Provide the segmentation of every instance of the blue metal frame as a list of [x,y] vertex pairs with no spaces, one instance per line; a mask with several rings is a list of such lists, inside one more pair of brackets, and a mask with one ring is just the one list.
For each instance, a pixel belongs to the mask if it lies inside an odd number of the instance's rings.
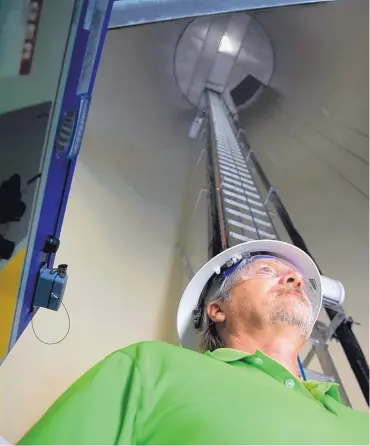
[[216,14],[236,12],[261,9],[277,7],[327,2],[336,0],[115,0],[113,7],[111,17],[109,24],[109,28],[119,28],[148,23]]
[[[31,320],[33,313],[32,304],[41,265],[45,263],[47,267],[51,268],[56,254],[44,254],[43,250],[46,239],[51,235],[58,237],[61,231],[62,224],[85,123],[91,96],[105,36],[108,26],[113,0],[76,0],[74,11],[57,94],[52,115],[50,119],[50,125],[37,200],[34,211],[33,219],[22,276],[13,327],[8,350],[9,351]],[[88,81],[86,91],[81,91],[80,77],[89,40],[90,30],[91,14],[96,3],[106,4],[102,26],[91,71],[88,75]],[[80,119],[75,127],[71,146],[61,153],[57,154],[55,149],[57,132],[60,121],[69,110],[74,110]]]

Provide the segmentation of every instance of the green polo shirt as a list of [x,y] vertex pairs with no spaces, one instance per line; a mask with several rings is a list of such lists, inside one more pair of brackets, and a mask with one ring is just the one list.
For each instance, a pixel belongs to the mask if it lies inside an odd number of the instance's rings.
[[19,444],[233,444],[369,444],[369,414],[355,411],[341,404],[336,384],[309,382],[303,383],[296,378],[284,367],[260,351],[250,354],[230,349],[220,349],[202,354],[160,342],[144,342],[127,347],[112,354],[96,365],[78,380],[61,396],[41,419],[21,440]]

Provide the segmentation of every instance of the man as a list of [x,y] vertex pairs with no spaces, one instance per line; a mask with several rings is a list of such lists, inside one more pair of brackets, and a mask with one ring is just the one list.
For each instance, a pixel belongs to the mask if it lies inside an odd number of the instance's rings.
[[[186,288],[180,303],[177,323],[180,340],[184,348],[157,342],[146,342],[133,345],[113,353],[94,367],[69,388],[20,442],[20,444],[321,444],[369,444],[369,422],[367,414],[354,411],[340,403],[337,386],[333,383],[303,382],[297,373],[297,355],[309,336],[320,309],[322,300],[320,276],[315,264],[304,252],[289,244],[277,241],[261,240],[241,244],[216,256],[197,273]],[[201,354],[191,350],[197,347],[196,329],[205,352]]]

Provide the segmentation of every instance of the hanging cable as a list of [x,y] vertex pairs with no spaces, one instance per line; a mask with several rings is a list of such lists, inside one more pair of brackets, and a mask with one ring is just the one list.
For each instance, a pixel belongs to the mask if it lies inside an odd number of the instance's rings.
[[307,379],[305,371],[302,363],[299,356],[298,355],[297,359],[300,372],[301,376],[303,380],[303,381],[307,381]]
[[66,334],[60,339],[58,341],[54,342],[47,342],[42,340],[36,333],[34,327],[33,321],[33,317],[36,313],[36,311],[35,310],[31,320],[31,324],[33,332],[35,336],[38,340],[44,344],[49,345],[55,345],[61,343],[68,335],[70,331],[71,325],[71,321],[70,316],[66,307],[63,302],[59,299],[61,304],[63,307],[66,313],[68,320],[68,326]]

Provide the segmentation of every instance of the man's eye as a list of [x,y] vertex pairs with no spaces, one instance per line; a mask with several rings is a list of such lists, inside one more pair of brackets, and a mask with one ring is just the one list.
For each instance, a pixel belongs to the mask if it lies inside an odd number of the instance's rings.
[[267,266],[262,266],[261,268],[260,266],[259,272],[261,273],[270,274],[274,274],[274,270],[271,268]]

